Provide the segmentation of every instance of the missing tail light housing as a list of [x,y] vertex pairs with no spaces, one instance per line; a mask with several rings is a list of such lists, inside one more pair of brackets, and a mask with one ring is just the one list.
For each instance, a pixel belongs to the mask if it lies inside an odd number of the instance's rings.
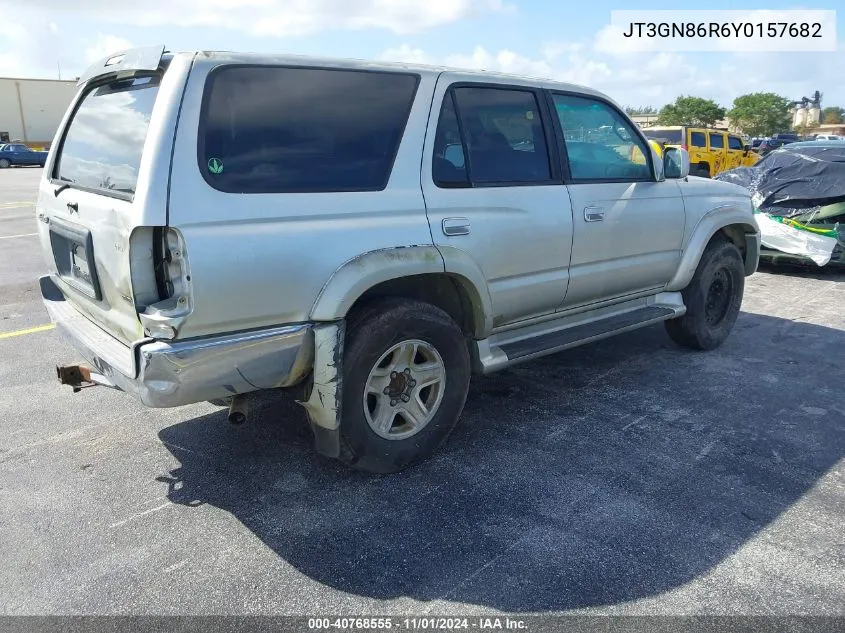
[[154,338],[170,340],[176,338],[180,327],[192,309],[190,286],[190,273],[184,239],[177,230],[167,227],[158,227],[153,234],[153,259],[155,271],[155,281],[158,297],[156,302],[146,305],[139,315],[145,334]]

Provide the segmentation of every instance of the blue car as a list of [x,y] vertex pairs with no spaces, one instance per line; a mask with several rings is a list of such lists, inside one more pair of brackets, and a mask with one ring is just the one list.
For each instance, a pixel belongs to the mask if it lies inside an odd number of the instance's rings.
[[11,143],[0,145],[0,169],[7,168],[13,166],[44,166],[48,155],[47,151],[36,151],[22,144]]

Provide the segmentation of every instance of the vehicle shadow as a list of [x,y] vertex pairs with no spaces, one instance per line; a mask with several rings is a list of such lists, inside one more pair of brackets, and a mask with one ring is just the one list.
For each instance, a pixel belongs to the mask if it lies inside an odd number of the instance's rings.
[[228,511],[287,562],[316,581],[351,594],[382,599],[405,596],[424,601],[445,599],[513,612],[558,610],[621,603],[678,587],[711,570],[796,502],[842,457],[845,444],[845,413],[841,405],[841,360],[832,351],[845,349],[845,331],[743,312],[729,341],[716,352],[696,353],[676,348],[658,326],[566,352],[473,382],[463,418],[449,442],[431,461],[397,475],[380,477],[357,473],[314,455],[303,413],[291,399],[273,395],[255,400],[251,422],[237,429],[226,424],[224,410],[162,429],[160,438],[182,465],[161,478],[171,502],[188,505],[209,504]]

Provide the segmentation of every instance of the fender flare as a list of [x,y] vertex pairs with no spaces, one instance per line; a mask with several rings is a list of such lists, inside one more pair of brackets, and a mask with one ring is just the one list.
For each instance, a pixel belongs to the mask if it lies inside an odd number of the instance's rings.
[[679,266],[674,276],[666,287],[665,291],[680,291],[688,285],[694,274],[705,248],[715,234],[722,229],[729,226],[740,226],[745,234],[757,235],[759,231],[752,217],[745,211],[733,204],[716,206],[699,219],[683,252]]
[[328,322],[345,318],[352,305],[369,289],[386,281],[423,274],[447,274],[457,282],[469,298],[473,312],[474,334],[477,338],[486,336],[492,327],[492,306],[484,275],[479,267],[465,251],[450,247],[437,247],[433,245],[417,245],[404,247],[392,247],[370,251],[357,256],[345,262],[335,270],[320,290],[309,313],[309,321]]

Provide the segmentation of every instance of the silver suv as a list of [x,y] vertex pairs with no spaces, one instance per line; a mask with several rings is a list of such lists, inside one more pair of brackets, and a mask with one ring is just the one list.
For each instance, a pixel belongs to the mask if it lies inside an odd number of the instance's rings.
[[246,394],[254,391],[296,387],[309,418],[318,452],[365,471],[393,472],[426,458],[446,439],[462,413],[471,373],[484,374],[527,360],[661,321],[674,341],[692,349],[714,349],[726,339],[738,315],[746,276],[756,271],[760,242],[748,193],[738,186],[688,176],[688,154],[671,148],[661,160],[641,132],[613,101],[589,88],[501,75],[382,63],[212,52],[168,53],[158,46],[118,53],[88,68],[56,138],[42,177],[37,205],[41,243],[50,268],[40,285],[49,315],[87,361],[58,368],[59,379],[75,388],[96,384],[125,390],[149,407],[172,407],[206,400],[227,402],[234,423],[246,419]]

